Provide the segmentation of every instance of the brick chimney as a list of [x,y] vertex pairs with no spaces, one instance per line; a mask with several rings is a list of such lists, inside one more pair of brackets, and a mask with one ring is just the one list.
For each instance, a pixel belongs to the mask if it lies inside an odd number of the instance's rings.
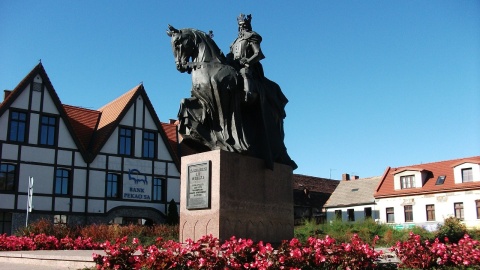
[[355,175],[352,175],[351,178],[351,180],[355,180],[359,179],[359,176]]
[[12,90],[4,90],[4,100],[8,98],[7,97],[11,94]]
[[349,181],[350,179],[350,175],[346,173],[345,173],[343,174],[342,175],[342,181]]

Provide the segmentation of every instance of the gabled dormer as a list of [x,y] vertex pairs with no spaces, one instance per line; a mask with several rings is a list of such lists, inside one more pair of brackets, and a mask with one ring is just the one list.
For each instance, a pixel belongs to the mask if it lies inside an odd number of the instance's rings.
[[453,164],[452,166],[454,174],[454,180],[455,184],[465,183],[476,182],[480,181],[480,164],[476,161],[475,161],[466,160],[459,163]]
[[417,188],[422,188],[429,176],[429,171],[422,168],[407,168],[409,167],[396,171],[392,172],[394,180],[394,189],[399,190]]

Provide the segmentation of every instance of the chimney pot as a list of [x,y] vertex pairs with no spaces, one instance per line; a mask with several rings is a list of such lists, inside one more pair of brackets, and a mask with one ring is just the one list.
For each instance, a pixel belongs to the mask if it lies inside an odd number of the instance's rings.
[[350,175],[346,173],[344,174],[342,174],[342,181],[349,181],[350,179]]
[[7,99],[7,98],[11,93],[13,91],[9,90],[4,90],[4,100]]

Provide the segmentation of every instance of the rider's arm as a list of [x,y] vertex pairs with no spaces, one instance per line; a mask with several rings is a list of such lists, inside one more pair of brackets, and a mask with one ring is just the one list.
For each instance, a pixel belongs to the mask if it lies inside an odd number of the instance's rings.
[[248,65],[252,65],[258,62],[264,58],[265,58],[262,52],[261,51],[260,44],[256,42],[251,42],[250,45],[253,52],[252,56],[250,58],[246,59]]

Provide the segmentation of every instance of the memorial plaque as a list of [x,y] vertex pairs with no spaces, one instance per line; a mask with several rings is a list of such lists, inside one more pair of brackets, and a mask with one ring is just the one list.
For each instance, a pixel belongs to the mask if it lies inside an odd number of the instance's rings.
[[187,203],[186,208],[190,210],[203,209],[210,208],[210,161],[206,161],[187,165],[188,172],[187,185]]

